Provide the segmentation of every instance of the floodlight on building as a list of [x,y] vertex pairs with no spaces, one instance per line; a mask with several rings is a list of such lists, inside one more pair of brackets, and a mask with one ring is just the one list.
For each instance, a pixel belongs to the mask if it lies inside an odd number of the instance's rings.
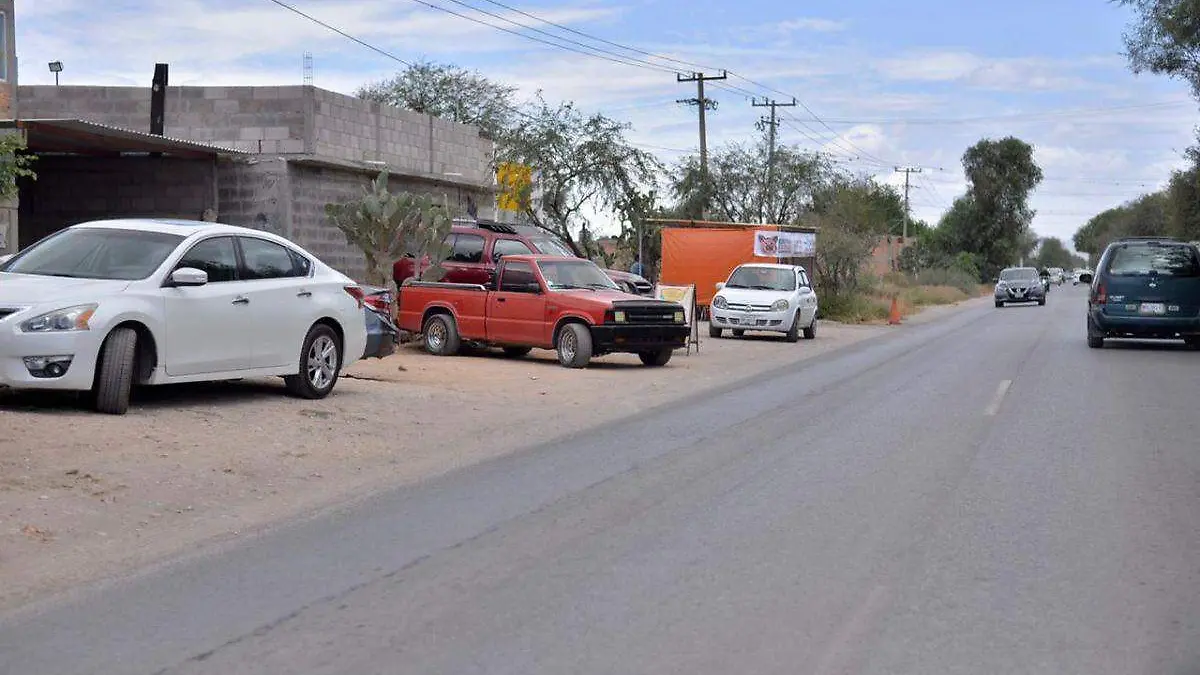
[[48,64],[50,72],[54,73],[56,86],[60,85],[59,84],[59,75],[64,69],[62,61],[53,61]]

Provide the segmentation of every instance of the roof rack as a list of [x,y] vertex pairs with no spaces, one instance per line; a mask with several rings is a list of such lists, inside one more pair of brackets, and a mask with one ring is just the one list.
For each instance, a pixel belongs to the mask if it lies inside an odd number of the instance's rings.
[[1171,236],[1128,236],[1118,238],[1116,241],[1120,242],[1125,241],[1180,241],[1176,238]]
[[477,221],[476,225],[481,228],[498,233],[505,234],[517,234],[517,230],[513,227],[509,225],[490,221]]

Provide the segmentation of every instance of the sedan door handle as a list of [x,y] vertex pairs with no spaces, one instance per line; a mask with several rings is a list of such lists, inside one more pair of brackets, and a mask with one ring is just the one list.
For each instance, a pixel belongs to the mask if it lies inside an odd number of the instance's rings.
[[245,297],[238,297],[233,300],[231,304],[240,305],[245,305],[250,303],[249,299]]
[[297,293],[297,297],[305,298],[310,297],[313,295],[311,291],[306,290],[302,290]]

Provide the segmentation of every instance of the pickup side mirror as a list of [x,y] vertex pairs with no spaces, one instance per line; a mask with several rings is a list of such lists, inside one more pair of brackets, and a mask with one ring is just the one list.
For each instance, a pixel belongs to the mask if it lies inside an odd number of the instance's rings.
[[725,282],[718,282],[715,286],[717,291],[720,291],[724,289],[726,285]]
[[207,272],[196,268],[183,267],[175,270],[170,276],[170,285],[174,287],[194,287],[203,286],[208,283],[208,276]]

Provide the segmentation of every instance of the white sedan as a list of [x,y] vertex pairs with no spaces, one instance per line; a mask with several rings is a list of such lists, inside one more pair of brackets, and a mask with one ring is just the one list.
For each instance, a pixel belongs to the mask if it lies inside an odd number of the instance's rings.
[[730,329],[735,337],[742,336],[746,330],[784,333],[789,341],[798,341],[801,334],[807,339],[815,339],[818,307],[818,299],[805,269],[799,265],[765,264],[741,264],[731,274],[726,282],[717,285],[718,293],[714,296],[710,309],[710,337],[722,337],[724,329]]
[[127,411],[132,386],[283,376],[289,393],[317,400],[330,394],[343,368],[363,354],[366,343],[362,290],[351,280],[287,240],[265,232],[208,222],[139,219],[86,222],[63,230],[0,262],[0,387],[91,392],[94,406],[100,413],[121,414]]

